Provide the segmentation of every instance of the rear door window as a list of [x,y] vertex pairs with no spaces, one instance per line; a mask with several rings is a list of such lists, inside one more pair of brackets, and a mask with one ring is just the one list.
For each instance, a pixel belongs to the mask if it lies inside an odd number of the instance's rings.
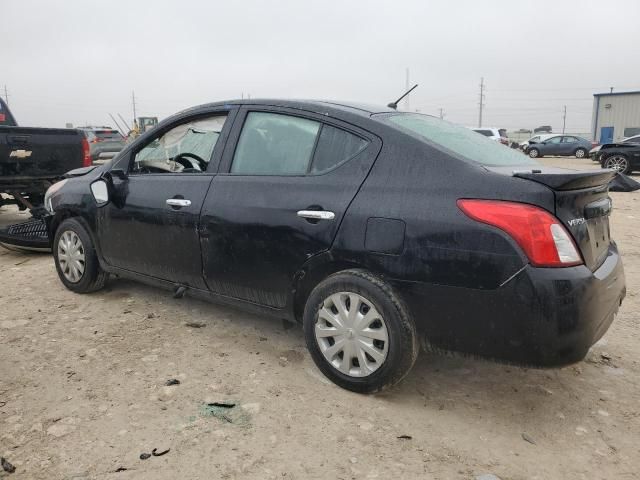
[[320,129],[321,123],[311,120],[277,113],[259,112],[249,112],[246,119],[235,151],[230,173],[248,175],[303,175],[307,173]]

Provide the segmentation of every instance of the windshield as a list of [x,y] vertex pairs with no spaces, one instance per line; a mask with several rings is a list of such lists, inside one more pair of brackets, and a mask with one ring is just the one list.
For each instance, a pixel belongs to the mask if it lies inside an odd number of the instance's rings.
[[473,162],[488,166],[507,166],[538,165],[538,163],[516,150],[505,146],[464,127],[427,115],[403,113],[399,114],[385,115],[384,120],[425,141],[429,144],[447,151],[464,160]]

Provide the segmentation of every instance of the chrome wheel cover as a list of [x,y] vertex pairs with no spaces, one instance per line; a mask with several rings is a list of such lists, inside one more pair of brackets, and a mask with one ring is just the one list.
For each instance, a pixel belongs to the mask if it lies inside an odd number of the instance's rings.
[[606,167],[613,169],[619,172],[623,172],[627,169],[628,163],[627,159],[623,156],[619,155],[614,155],[608,158],[605,163]]
[[388,332],[385,322],[382,316],[370,301],[358,294],[351,292],[338,292],[325,299],[319,310],[314,330],[317,344],[325,359],[335,368],[343,374],[353,377],[366,377],[380,368],[387,358],[389,341]]
[[581,149],[578,149],[575,154],[576,158],[584,158],[585,156],[585,151]]
[[538,150],[534,149],[530,149],[532,150],[529,150],[529,155],[531,158],[535,158],[538,157],[539,153]]
[[74,231],[68,230],[62,233],[57,246],[57,254],[58,264],[62,273],[67,280],[72,283],[78,283],[82,278],[85,268],[85,254],[84,247],[78,235]]

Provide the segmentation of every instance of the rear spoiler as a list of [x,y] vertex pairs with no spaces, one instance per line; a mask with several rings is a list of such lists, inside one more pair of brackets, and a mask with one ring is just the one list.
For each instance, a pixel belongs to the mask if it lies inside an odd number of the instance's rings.
[[615,177],[616,172],[612,170],[607,169],[598,171],[577,171],[574,173],[536,173],[536,170],[518,171],[513,172],[514,177],[521,178],[543,184],[555,190],[576,190],[606,185]]

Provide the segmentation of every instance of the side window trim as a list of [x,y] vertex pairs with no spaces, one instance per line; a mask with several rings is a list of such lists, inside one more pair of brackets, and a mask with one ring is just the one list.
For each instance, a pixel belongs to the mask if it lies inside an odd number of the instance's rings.
[[[339,120],[328,121],[319,114],[290,108],[265,105],[246,105],[241,107],[234,118],[233,125],[228,132],[218,170],[218,175],[239,176],[284,176],[282,175],[251,175],[231,172],[231,168],[240,137],[248,116],[252,112],[261,112],[288,115],[314,121],[320,124],[306,173],[286,176],[293,177],[322,176],[330,173],[336,169],[372,148],[379,151],[381,144],[379,137],[373,134]],[[326,124],[356,136],[367,142],[366,146],[355,154],[324,172],[318,173],[309,173],[314,161],[322,130]]]

